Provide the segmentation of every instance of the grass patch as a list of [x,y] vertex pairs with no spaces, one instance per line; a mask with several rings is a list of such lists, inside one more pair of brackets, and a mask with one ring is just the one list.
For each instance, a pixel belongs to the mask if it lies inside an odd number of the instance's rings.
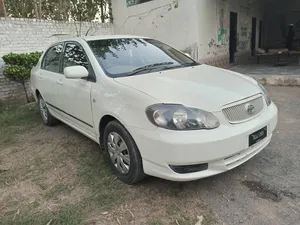
[[44,195],[45,198],[48,199],[53,199],[57,198],[60,194],[64,193],[70,190],[67,184],[61,183],[59,183],[57,184],[48,190],[46,192]]
[[80,207],[76,205],[67,205],[59,210],[58,212],[44,213],[31,213],[30,208],[32,208],[33,207],[26,208],[28,207],[24,207],[22,208],[27,210],[23,211],[17,211],[14,213],[8,216],[3,217],[0,222],[1,225],[45,225],[52,220],[51,225],[78,225],[80,224],[82,220],[82,216]]
[[[46,151],[40,151],[33,157],[28,158],[20,164],[16,164],[8,170],[0,172],[0,188],[8,188],[16,182],[28,181],[39,188],[40,197],[35,202],[39,204],[32,204],[28,205],[30,194],[24,198],[19,198],[18,202],[6,200],[5,202],[8,211],[2,212],[3,218],[0,222],[1,225],[20,224],[25,225],[46,224],[52,220],[51,225],[57,224],[72,225],[80,224],[85,217],[91,212],[108,210],[112,209],[127,198],[126,185],[115,179],[101,153],[97,145],[85,139],[78,141],[72,137],[62,140],[56,140],[53,145],[55,149],[54,154],[50,154]],[[2,153],[25,156],[31,153],[29,148],[23,153],[17,140],[27,135],[29,130],[41,123],[38,107],[34,104],[24,105],[0,106],[0,132],[2,137],[0,141],[1,149],[5,149],[15,143],[15,147]],[[54,166],[57,168],[64,167],[63,160],[71,160],[76,166],[76,172],[70,180],[62,181],[57,180],[53,183],[51,189],[47,184],[44,175],[48,170]],[[81,197],[70,204],[66,201],[59,200],[59,195],[65,195],[69,197],[75,186],[80,193],[80,188],[87,190]],[[47,209],[42,211],[37,209],[43,205],[47,201],[60,203],[53,213]],[[42,144],[48,140],[42,140],[41,143],[37,143],[36,145]],[[90,149],[84,152],[83,148]]]
[[158,220],[154,220],[156,221],[151,221],[147,224],[154,225],[164,225],[163,222],[162,222]]
[[103,155],[96,151],[95,151],[83,154],[80,157],[82,160],[79,167],[77,171],[77,175],[82,184],[90,188],[89,195],[85,200],[84,204],[87,212],[91,209],[97,209],[101,211],[107,210],[111,209],[118,204],[125,201],[128,196],[126,192],[127,186],[118,180],[115,180],[115,176],[113,176],[108,166],[106,161],[103,157]]
[[169,204],[166,209],[166,214],[170,216],[175,216],[180,212],[180,208],[174,203],[170,204]]
[[[7,225],[36,225],[48,224],[50,220],[52,225],[73,225],[84,224],[88,220],[103,224],[107,221],[116,221],[118,217],[122,224],[135,224],[133,220],[147,221],[146,225],[176,224],[176,219],[181,225],[196,224],[196,215],[205,215],[203,225],[212,224],[213,219],[194,209],[203,208],[191,204],[180,197],[183,190],[175,185],[156,187],[150,185],[150,190],[147,183],[135,186],[126,185],[117,179],[110,170],[106,159],[97,144],[62,125],[52,129],[48,128],[40,129],[41,121],[38,108],[32,104],[27,105],[0,106],[0,163],[5,162],[3,168],[0,168],[0,187],[6,194],[0,201],[0,224]],[[156,216],[149,216],[147,209],[155,208]],[[167,205],[158,203],[164,198],[168,201]]]
[[47,170],[51,165],[49,162],[43,162],[42,158],[38,157],[36,157],[36,158],[21,165],[17,165],[9,170],[5,171],[2,173],[0,173],[0,188],[12,183],[13,182],[17,180],[18,181],[30,180],[35,181],[39,181],[43,172]]
[[180,217],[176,220],[174,221],[175,223],[173,224],[177,224],[178,221],[178,224],[183,225],[195,225],[197,223],[197,219],[195,218],[191,218],[186,216],[182,216]]
[[38,107],[33,103],[29,103],[31,104],[21,105],[1,105],[0,108],[0,125],[1,127],[20,126],[29,125],[33,123],[40,122],[39,112]]
[[40,122],[38,107],[34,104],[29,104],[25,105],[0,105],[0,136],[1,134],[0,145],[5,146],[15,143],[17,136],[27,131],[32,128],[37,126]]
[[178,205],[174,203],[173,203],[169,205],[168,206],[166,209],[166,218],[169,218],[175,224],[179,223],[181,225],[193,225],[197,222],[196,218],[191,218],[190,215],[184,215],[184,213]]

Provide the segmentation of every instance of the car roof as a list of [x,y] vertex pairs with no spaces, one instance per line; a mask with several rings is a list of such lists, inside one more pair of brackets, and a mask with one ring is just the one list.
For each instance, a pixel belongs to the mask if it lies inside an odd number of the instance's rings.
[[127,35],[95,35],[97,36],[92,36],[76,37],[72,37],[66,38],[62,40],[57,41],[53,44],[57,43],[69,41],[80,41],[84,40],[86,41],[103,40],[110,39],[133,38],[148,38],[146,37],[141,36]]
[[130,38],[148,38],[146,37],[139,36],[129,35],[101,35],[97,36],[86,36],[81,38],[87,41],[96,40],[111,39],[115,39]]

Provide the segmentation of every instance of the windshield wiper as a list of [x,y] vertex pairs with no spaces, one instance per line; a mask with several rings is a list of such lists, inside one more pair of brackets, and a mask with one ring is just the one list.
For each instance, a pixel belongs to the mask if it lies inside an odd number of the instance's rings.
[[193,62],[189,63],[184,63],[177,66],[172,67],[175,68],[186,67],[199,65],[200,64],[196,62]]
[[144,66],[140,67],[136,69],[135,69],[127,74],[127,76],[133,75],[137,74],[141,72],[150,70],[150,71],[155,68],[161,66],[167,65],[171,65],[175,63],[171,62],[163,62],[161,63],[157,63]]
[[178,68],[190,67],[199,65],[199,63],[195,62],[191,62],[193,63],[185,63],[174,66],[166,67],[163,68],[163,70],[170,70]]

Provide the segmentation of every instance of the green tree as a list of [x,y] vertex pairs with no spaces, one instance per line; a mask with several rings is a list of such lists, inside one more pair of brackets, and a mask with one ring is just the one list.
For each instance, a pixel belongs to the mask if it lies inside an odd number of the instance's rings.
[[[33,18],[43,19],[58,20],[90,21],[95,19],[99,15],[102,22],[104,23],[112,14],[108,9],[110,9],[111,1],[109,0],[5,0],[7,15],[12,17]],[[5,1],[4,0],[0,0],[0,8],[1,12],[3,11],[1,8],[1,1]]]
[[30,77],[30,73],[32,68],[36,65],[42,53],[38,52],[35,52],[31,53],[21,53],[23,54],[10,53],[6,55],[3,56],[3,59],[6,64],[4,71],[4,76],[11,80],[22,84],[26,98],[26,101],[29,102],[29,98],[27,92],[26,85],[26,81],[28,81]]
[[15,17],[20,18],[34,18],[35,16],[34,8],[34,4],[32,0],[6,0],[5,3],[7,14],[7,16]]
[[42,17],[45,19],[56,20],[65,20],[63,21],[69,20],[69,16],[71,7],[70,0],[69,2],[65,0],[44,0],[42,5],[43,13]]

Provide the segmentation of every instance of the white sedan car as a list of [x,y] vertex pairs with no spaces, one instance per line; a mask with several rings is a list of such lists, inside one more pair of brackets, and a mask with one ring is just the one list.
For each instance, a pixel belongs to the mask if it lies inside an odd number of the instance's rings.
[[272,134],[277,124],[278,110],[263,87],[250,77],[222,69],[200,64],[181,52],[155,39],[133,36],[103,36],[75,38],[55,43],[45,52],[31,74],[31,88],[35,98],[38,102],[43,122],[51,127],[59,120],[75,129],[101,145],[107,154],[111,167],[119,179],[128,184],[134,184],[149,175],[175,181],[190,181],[218,174],[234,168],[247,161],[266,147],[272,138]]

